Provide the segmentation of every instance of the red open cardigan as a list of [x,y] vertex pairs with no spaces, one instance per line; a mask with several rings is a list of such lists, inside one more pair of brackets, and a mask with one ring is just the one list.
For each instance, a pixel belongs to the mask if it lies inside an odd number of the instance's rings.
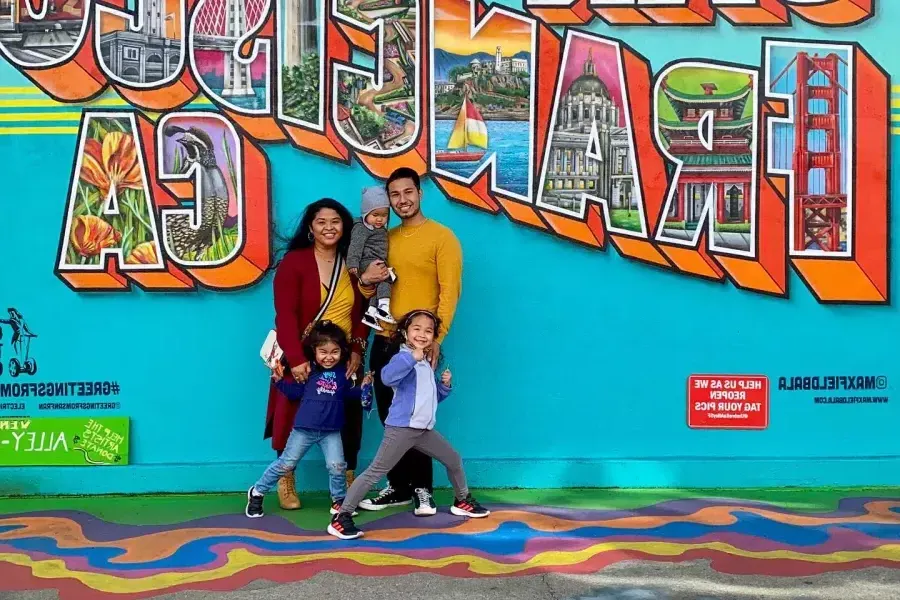
[[[303,350],[302,341],[303,332],[316,316],[321,306],[321,283],[313,248],[289,251],[276,269],[273,286],[274,290],[275,322],[278,343],[283,350],[288,366],[295,367],[308,362]],[[270,381],[270,385],[264,439],[272,437],[272,447],[277,451],[283,451],[293,426],[297,405],[289,401]],[[367,302],[360,292],[357,278],[351,275],[355,298],[351,316],[353,326],[348,335],[355,340],[351,343],[352,350],[363,354],[362,340],[366,338],[369,329],[361,321]],[[287,369],[284,376],[287,381],[294,380]]]

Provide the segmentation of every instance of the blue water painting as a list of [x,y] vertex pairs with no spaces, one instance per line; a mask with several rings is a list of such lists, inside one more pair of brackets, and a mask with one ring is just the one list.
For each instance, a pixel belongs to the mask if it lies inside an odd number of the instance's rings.
[[[497,185],[502,190],[524,196],[528,196],[530,122],[526,121],[486,121],[488,132],[489,148],[480,162],[438,162],[436,167],[468,179],[494,153],[497,157]],[[435,147],[438,152],[446,149],[455,121],[447,120],[435,120]]]

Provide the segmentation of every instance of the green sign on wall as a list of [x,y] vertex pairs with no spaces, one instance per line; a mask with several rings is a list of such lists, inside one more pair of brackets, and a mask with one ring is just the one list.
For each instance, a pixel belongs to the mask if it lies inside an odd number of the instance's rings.
[[0,418],[0,466],[73,466],[96,465],[128,465],[129,417],[60,417],[46,418]]

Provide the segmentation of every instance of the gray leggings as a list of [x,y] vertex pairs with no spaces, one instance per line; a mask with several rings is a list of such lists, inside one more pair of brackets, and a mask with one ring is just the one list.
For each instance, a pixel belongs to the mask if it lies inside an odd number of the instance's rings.
[[372,463],[352,484],[342,504],[340,512],[350,514],[357,508],[359,503],[378,481],[397,464],[406,452],[414,448],[442,463],[446,469],[457,499],[465,499],[469,493],[461,459],[458,453],[441,434],[436,431],[386,425],[383,440]]

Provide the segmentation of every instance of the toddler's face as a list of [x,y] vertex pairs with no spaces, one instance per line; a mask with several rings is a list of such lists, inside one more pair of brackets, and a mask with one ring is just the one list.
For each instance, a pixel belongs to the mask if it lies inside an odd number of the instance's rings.
[[430,346],[433,342],[435,333],[434,328],[434,321],[426,315],[420,315],[413,318],[408,327],[407,332],[407,340],[411,347],[424,350]]
[[366,217],[366,222],[371,226],[377,228],[384,227],[388,220],[389,216],[389,208],[380,208],[369,213]]
[[331,369],[340,361],[341,355],[341,350],[339,346],[333,342],[329,341],[316,347],[315,352],[316,362],[325,369]]

